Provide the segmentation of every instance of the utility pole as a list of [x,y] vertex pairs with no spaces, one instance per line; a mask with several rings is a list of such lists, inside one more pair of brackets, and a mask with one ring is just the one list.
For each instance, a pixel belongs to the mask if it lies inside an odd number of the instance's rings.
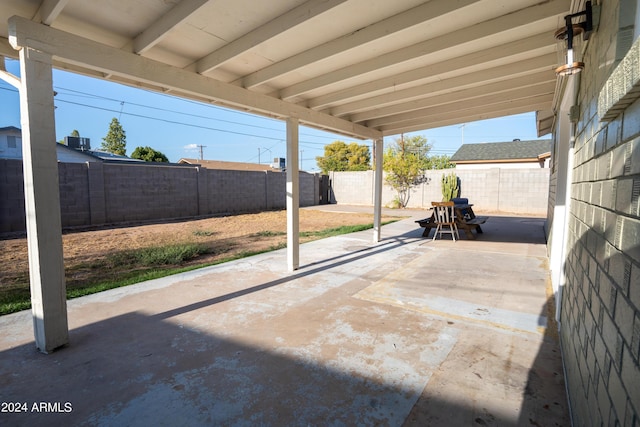
[[201,145],[197,145],[198,149],[199,147],[200,155],[200,160],[204,160],[203,157],[203,148],[206,148],[206,146]]

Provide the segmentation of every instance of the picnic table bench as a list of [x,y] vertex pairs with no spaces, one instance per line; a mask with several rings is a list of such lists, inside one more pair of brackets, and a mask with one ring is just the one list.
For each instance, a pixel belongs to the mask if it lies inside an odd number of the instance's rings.
[[[458,229],[464,231],[467,238],[472,239],[476,238],[472,231],[474,230],[478,233],[483,233],[481,226],[483,224],[487,221],[488,217],[486,216],[476,216],[472,209],[472,204],[464,203],[457,203],[454,205],[455,213],[455,219]],[[414,221],[421,227],[424,228],[422,235],[424,237],[428,237],[430,233],[431,229],[438,227],[433,213],[431,216],[426,218]]]

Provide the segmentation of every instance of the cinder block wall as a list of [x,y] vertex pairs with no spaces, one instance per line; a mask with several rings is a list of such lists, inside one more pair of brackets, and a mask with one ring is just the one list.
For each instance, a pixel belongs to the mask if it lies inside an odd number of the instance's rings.
[[22,231],[26,229],[25,216],[24,193],[24,186],[22,170],[22,162],[15,160],[0,159],[0,217],[2,226],[0,231],[7,232]]
[[207,175],[207,181],[209,201],[209,213],[215,214],[222,213],[255,212],[266,208],[266,181],[264,172],[220,170],[211,170]]
[[[85,164],[68,163],[63,166],[58,168],[59,177],[60,199],[62,227],[90,224],[91,219],[89,197],[89,186],[87,176],[87,168]],[[22,205],[24,211],[24,203]]]
[[605,85],[619,88],[624,83],[610,79],[616,64],[630,51],[624,45],[633,31],[636,1],[603,1],[598,30],[592,35],[585,58],[586,68],[582,73],[577,104],[580,110],[574,155],[568,250],[565,266],[567,281],[563,291],[560,334],[574,424],[578,426],[594,426],[607,425],[640,426],[640,109],[640,101],[636,101],[610,122],[602,121],[598,111],[598,97]]
[[[495,169],[445,170],[427,171],[427,181],[411,191],[408,208],[431,208],[431,202],[442,200],[441,181],[443,173],[455,172],[459,179],[461,196],[468,198],[476,211],[514,213],[544,215],[547,211],[549,188],[549,169]],[[330,181],[332,202],[342,204],[373,205],[374,177],[372,170],[363,172],[330,172]],[[395,191],[385,183],[382,197],[383,205],[391,205],[396,197]]]
[[[114,224],[126,222],[182,218],[227,213],[254,212],[286,208],[286,174],[278,172],[265,172],[214,170],[193,166],[144,165],[96,162],[92,163],[58,163],[62,227]],[[25,231],[25,216],[22,165],[21,160],[0,160],[0,232]],[[300,206],[310,206],[319,203],[319,179],[317,175],[300,172]]]
[[112,223],[186,217],[198,215],[198,200],[197,169],[180,167],[121,164],[104,164],[104,187],[106,215],[106,223]]

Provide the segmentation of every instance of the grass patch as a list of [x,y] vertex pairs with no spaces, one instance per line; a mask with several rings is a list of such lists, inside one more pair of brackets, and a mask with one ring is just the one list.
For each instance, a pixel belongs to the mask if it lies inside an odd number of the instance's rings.
[[[344,226],[333,228],[317,231],[305,232],[301,232],[300,235],[301,237],[310,238],[314,238],[318,239],[330,237],[339,235],[352,233],[362,231],[373,228],[373,224],[365,224],[361,225],[352,225]],[[380,225],[385,225],[396,221],[388,221],[383,223]]]
[[4,290],[2,294],[0,294],[0,315],[7,314],[27,309],[31,307],[30,300],[30,290],[28,282],[25,287],[13,287],[10,289]]
[[286,232],[276,231],[262,231],[260,232],[255,233],[251,236],[260,237],[275,237],[279,236],[286,235]]
[[183,244],[153,247],[126,251],[110,254],[107,258],[107,262],[117,265],[125,265],[130,264],[147,267],[151,266],[176,265],[195,258],[200,255],[208,252],[208,249],[203,245],[191,243]]
[[[181,265],[196,260],[200,255],[215,253],[222,254],[230,249],[232,244],[217,251],[199,243],[190,243],[152,247],[125,251],[109,254],[105,258],[97,260],[87,267],[98,275],[102,272],[102,278],[97,281],[77,281],[67,278],[67,298],[71,299],[137,283],[198,269],[285,248],[287,242],[282,242],[261,250],[245,250],[232,255],[220,257],[214,261],[189,265]],[[27,279],[25,284],[13,285],[8,289],[0,289],[0,315],[7,314],[31,308],[29,284]],[[371,229],[373,224],[344,226],[311,232],[301,232],[300,236],[308,241]],[[256,237],[273,237],[287,234],[283,232],[265,231],[251,236]],[[80,266],[68,268],[66,272],[75,272]],[[383,225],[391,223],[396,221],[386,221]],[[104,279],[111,275],[112,279]]]
[[209,237],[215,234],[216,234],[216,232],[207,230],[197,230],[193,231],[193,233],[194,236],[203,237]]

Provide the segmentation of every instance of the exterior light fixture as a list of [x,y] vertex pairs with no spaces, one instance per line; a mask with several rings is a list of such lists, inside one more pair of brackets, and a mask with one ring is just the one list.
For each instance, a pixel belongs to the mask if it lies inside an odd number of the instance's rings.
[[[564,16],[565,26],[559,29],[555,33],[555,37],[558,42],[558,52],[561,57],[559,62],[564,64],[555,69],[557,75],[572,75],[578,73],[584,69],[585,64],[579,60],[582,53],[581,42],[588,39],[593,29],[592,18],[592,8],[591,1],[587,1],[585,10],[584,11]],[[573,20],[584,15],[586,19],[582,22],[574,23]],[[576,37],[580,35],[581,33],[583,37]]]

